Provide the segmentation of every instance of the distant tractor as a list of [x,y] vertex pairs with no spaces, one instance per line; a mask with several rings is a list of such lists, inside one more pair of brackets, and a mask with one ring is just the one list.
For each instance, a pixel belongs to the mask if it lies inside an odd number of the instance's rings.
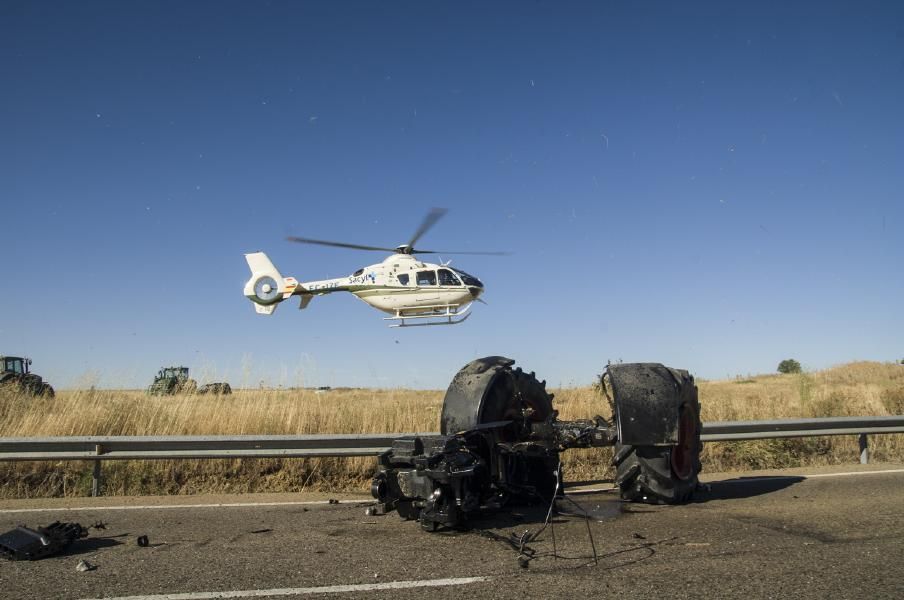
[[228,383],[222,382],[208,383],[199,388],[196,381],[189,377],[189,371],[187,367],[181,366],[177,367],[165,367],[160,369],[154,379],[153,383],[148,387],[147,392],[150,395],[203,394],[227,395],[232,393],[231,387]]
[[44,396],[52,398],[55,394],[54,389],[38,375],[30,372],[31,359],[11,356],[0,356],[0,386],[4,389],[13,389],[18,392],[34,396]]
[[160,369],[154,379],[153,383],[148,387],[147,392],[150,395],[172,395],[180,393],[194,393],[197,389],[197,382],[188,376],[189,370],[187,367],[180,366],[178,367],[165,367]]

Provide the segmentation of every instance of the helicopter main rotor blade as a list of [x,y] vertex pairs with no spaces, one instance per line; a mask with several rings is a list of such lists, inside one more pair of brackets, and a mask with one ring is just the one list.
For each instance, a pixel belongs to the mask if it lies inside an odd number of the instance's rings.
[[462,255],[479,255],[502,256],[507,256],[512,254],[511,252],[501,251],[435,251],[414,249],[411,254],[439,254]]
[[415,243],[442,217],[447,213],[447,209],[443,208],[433,208],[426,216],[421,224],[407,245],[410,248],[414,248]]
[[293,236],[290,236],[285,239],[294,242],[319,245],[352,249],[375,251],[396,252],[396,248],[390,248],[362,245],[338,242],[312,239]]

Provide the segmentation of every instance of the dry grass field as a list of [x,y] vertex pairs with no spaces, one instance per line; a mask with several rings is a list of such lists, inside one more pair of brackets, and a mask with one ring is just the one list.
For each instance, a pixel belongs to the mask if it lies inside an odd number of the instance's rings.
[[[27,398],[0,391],[0,437],[46,436],[364,433],[437,430],[443,391],[379,390],[355,389],[320,393],[310,390],[240,390],[226,397],[193,396],[147,397],[142,391],[87,390],[60,391],[56,398]],[[704,421],[860,415],[904,414],[904,366],[862,361],[809,374],[760,376],[743,379],[698,382]],[[336,491],[365,489],[375,466],[371,458],[326,459],[288,459],[104,462],[104,495],[115,495],[298,491],[304,489]],[[719,471],[857,462],[857,441],[852,436],[708,444],[703,453],[704,470]],[[0,497],[69,496],[88,495],[90,488],[90,464],[80,462],[44,463],[0,463]],[[607,403],[591,387],[556,390],[555,404],[563,419],[590,417],[597,414],[609,417]],[[610,477],[608,449],[566,452],[566,473],[570,479],[597,479]],[[871,436],[871,458],[876,461],[904,461],[904,435]]]

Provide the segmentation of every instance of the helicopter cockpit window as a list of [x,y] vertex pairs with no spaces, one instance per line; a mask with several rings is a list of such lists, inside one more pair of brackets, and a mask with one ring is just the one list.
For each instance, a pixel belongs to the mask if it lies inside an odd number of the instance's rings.
[[458,269],[453,269],[456,274],[463,280],[465,285],[470,286],[482,287],[483,285],[479,279],[464,272]]
[[438,272],[439,277],[440,285],[445,286],[458,286],[462,284],[457,277],[448,269],[440,269]]
[[409,275],[407,274],[399,274],[397,277],[401,285],[405,285],[407,286],[409,282]]
[[436,272],[431,270],[429,271],[421,271],[417,272],[417,286],[431,286],[436,285]]

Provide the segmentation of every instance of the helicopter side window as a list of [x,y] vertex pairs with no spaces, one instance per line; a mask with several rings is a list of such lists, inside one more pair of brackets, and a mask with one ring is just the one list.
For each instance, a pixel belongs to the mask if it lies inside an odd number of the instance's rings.
[[397,277],[401,285],[403,285],[407,286],[409,282],[409,275],[407,274],[399,274]]
[[417,274],[417,286],[432,286],[436,285],[436,272],[431,270],[429,271],[419,271]]
[[462,284],[459,280],[450,270],[446,269],[441,269],[438,271],[439,277],[440,285],[445,286],[459,286]]

